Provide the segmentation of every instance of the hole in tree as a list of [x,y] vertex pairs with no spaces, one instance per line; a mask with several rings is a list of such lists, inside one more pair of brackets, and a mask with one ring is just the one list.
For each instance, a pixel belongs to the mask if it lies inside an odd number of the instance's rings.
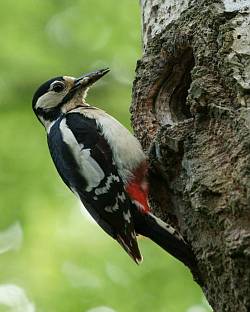
[[178,121],[182,121],[191,117],[189,106],[187,105],[187,101],[188,91],[190,87],[192,81],[191,76],[191,72],[195,64],[192,49],[188,48],[177,58],[171,61],[171,68],[169,67],[167,72],[165,73],[167,77],[161,86],[160,90],[157,96],[155,103],[155,113],[158,120],[162,125],[170,124],[171,125],[178,122]]

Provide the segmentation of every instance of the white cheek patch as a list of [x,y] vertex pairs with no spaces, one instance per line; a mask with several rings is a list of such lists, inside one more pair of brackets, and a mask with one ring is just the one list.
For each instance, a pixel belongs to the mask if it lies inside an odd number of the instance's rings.
[[56,93],[58,92],[50,91],[40,97],[37,102],[35,106],[36,109],[39,108],[47,109],[55,107],[62,101],[67,92],[66,89],[64,92]]

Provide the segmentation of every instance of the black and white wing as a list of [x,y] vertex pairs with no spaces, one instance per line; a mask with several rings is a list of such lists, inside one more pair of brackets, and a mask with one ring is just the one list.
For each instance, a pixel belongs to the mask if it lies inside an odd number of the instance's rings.
[[137,243],[133,220],[131,212],[131,202],[124,190],[124,185],[118,173],[112,156],[112,152],[107,142],[103,136],[94,119],[88,118],[79,113],[71,113],[67,114],[61,118],[52,126],[48,135],[48,143],[51,155],[58,172],[63,180],[72,191],[78,195],[86,208],[99,225],[110,235],[119,242],[129,255],[139,264],[142,258]]

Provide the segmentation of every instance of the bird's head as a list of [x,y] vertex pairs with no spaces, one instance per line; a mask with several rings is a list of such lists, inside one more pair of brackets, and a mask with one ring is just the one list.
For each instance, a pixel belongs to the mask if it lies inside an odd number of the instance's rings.
[[42,84],[36,91],[33,97],[32,104],[33,109],[36,115],[43,125],[45,126],[55,120],[63,113],[75,107],[84,103],[88,88],[94,83],[107,73],[109,72],[109,69],[104,69],[86,74],[78,78],[71,77],[67,76],[56,77],[49,80]]

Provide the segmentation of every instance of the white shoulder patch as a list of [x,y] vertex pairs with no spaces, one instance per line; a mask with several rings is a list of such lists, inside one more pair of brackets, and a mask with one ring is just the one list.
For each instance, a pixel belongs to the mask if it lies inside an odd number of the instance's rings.
[[73,133],[66,124],[66,120],[62,119],[60,123],[60,128],[62,135],[63,140],[69,147],[80,169],[80,173],[85,179],[87,182],[86,192],[90,192],[94,188],[98,186],[105,176],[103,170],[95,160],[92,156],[91,158],[90,149],[84,149],[84,145],[78,143]]

